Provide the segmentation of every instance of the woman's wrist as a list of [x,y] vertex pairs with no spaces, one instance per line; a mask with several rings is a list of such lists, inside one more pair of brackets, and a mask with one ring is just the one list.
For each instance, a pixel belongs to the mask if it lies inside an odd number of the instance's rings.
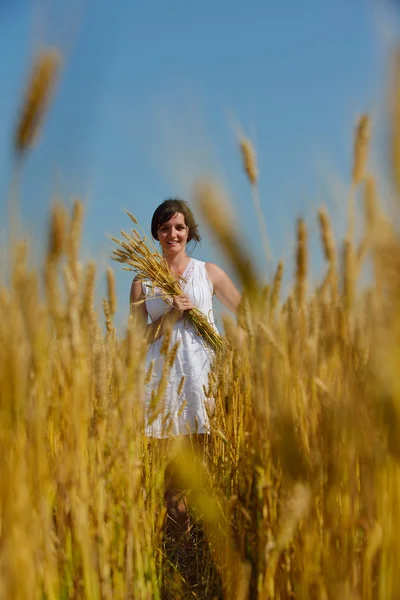
[[179,320],[183,317],[183,311],[174,306],[173,306],[170,312],[171,317],[174,322],[178,321]]

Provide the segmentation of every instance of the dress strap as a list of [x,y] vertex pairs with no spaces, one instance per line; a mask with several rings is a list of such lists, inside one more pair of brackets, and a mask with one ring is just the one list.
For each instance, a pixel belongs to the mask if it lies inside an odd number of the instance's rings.
[[193,258],[191,258],[189,262],[185,271],[180,279],[180,285],[183,293],[185,290],[189,282],[193,275],[196,264],[196,263],[200,262]]
[[150,280],[144,279],[141,282],[142,287],[142,291],[145,297],[148,297],[154,290],[154,286]]
[[206,263],[202,261],[198,261],[199,263],[199,267],[200,267],[203,278],[210,292],[211,296],[213,296],[214,292],[214,287],[209,277],[206,266]]

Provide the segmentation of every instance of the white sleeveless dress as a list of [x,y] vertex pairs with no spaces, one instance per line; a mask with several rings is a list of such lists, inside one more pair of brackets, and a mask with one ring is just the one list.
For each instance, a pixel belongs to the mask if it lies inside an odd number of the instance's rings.
[[[146,373],[152,373],[145,387],[145,436],[159,438],[209,432],[209,420],[207,412],[212,406],[212,400],[207,398],[205,392],[208,388],[208,377],[214,353],[197,333],[187,317],[183,317],[174,325],[169,348],[179,341],[176,357],[170,369],[164,394],[154,410],[152,399],[157,390],[162,375],[165,357],[160,353],[164,339],[164,335],[149,345],[146,361]],[[187,294],[194,306],[204,313],[216,330],[212,305],[213,287],[207,273],[205,263],[191,258],[182,276],[181,285],[183,293]],[[159,291],[148,280],[142,283],[146,308],[151,321],[155,321],[172,308],[160,295]]]

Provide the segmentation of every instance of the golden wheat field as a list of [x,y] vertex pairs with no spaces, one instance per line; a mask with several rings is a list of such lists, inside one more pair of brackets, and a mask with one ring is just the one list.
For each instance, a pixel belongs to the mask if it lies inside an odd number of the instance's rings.
[[[84,214],[78,201],[69,215],[60,203],[52,205],[46,259],[35,271],[29,267],[27,242],[10,239],[11,275],[0,287],[0,600],[220,599],[301,600],[395,600],[400,598],[400,378],[400,237],[393,217],[384,214],[375,178],[368,168],[370,120],[364,115],[355,128],[354,159],[349,192],[348,228],[344,240],[334,240],[328,212],[323,208],[316,215],[326,267],[324,278],[312,289],[309,283],[308,222],[297,220],[296,268],[290,293],[283,298],[280,290],[284,267],[280,261],[268,286],[260,284],[240,235],[231,235],[235,224],[225,222],[219,188],[210,179],[196,182],[194,199],[245,290],[237,322],[224,318],[224,345],[217,353],[207,393],[216,400],[211,439],[200,456],[189,448],[173,448],[181,454],[180,469],[188,493],[191,518],[189,531],[177,540],[165,525],[163,490],[166,451],[144,438],[142,426],[146,344],[131,317],[124,336],[118,338],[114,325],[116,298],[113,269],[107,269],[108,294],[103,303],[104,314],[95,313],[96,263],[82,264],[79,252]],[[48,101],[60,57],[52,51],[38,59],[16,133],[15,147],[19,161],[28,152]],[[249,140],[242,139],[239,147],[257,211],[260,207],[256,158]],[[395,109],[391,117],[391,142],[389,156],[394,183],[400,188],[400,116]],[[372,273],[367,285],[358,285],[358,276],[367,263]],[[355,218],[364,220],[362,239],[356,243],[354,235]],[[400,71],[393,88],[398,101]]]

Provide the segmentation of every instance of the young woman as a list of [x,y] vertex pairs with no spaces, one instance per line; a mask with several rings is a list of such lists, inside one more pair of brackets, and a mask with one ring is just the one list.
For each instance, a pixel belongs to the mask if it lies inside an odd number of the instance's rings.
[[[198,439],[209,433],[209,421],[207,411],[207,400],[204,390],[208,388],[208,377],[212,361],[212,352],[185,316],[185,312],[195,307],[202,311],[215,327],[212,301],[214,293],[226,308],[236,313],[240,302],[240,294],[226,273],[216,265],[191,258],[187,253],[187,244],[191,241],[200,241],[198,228],[188,204],[180,199],[169,199],[158,206],[153,215],[151,225],[152,236],[157,240],[172,272],[180,283],[183,294],[173,298],[172,303],[168,303],[153,286],[151,281],[133,280],[130,296],[131,306],[135,305],[134,314],[144,328],[149,344],[146,366],[152,373],[146,388],[146,415],[145,432],[147,436],[160,439],[176,436],[194,436]],[[152,394],[157,389],[163,370],[165,355],[162,351],[163,335],[167,329],[171,330],[170,348],[179,341],[176,357],[170,368],[161,406],[153,407]],[[187,513],[179,508],[172,476],[167,484],[166,496],[168,512],[177,520],[180,512]]]

